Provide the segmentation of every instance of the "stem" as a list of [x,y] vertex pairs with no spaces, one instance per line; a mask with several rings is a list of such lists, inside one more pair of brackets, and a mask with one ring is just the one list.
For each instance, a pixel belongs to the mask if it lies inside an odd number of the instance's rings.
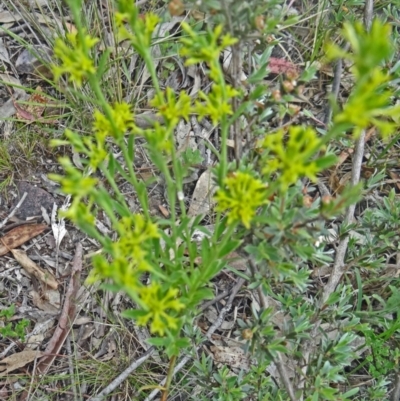
[[173,355],[170,360],[168,372],[166,380],[165,388],[162,395],[161,400],[162,401],[167,401],[168,395],[169,390],[172,379],[174,375],[174,369],[176,362],[177,356]]
[[104,175],[109,183],[111,187],[115,192],[118,201],[128,210],[129,210],[129,208],[117,185],[115,181],[113,176],[110,175],[110,173],[107,168],[103,165],[102,164],[101,169],[101,170]]
[[[133,168],[133,161],[131,161],[129,156],[129,152],[126,146],[119,146],[122,151],[125,162],[128,169],[129,175],[129,181],[130,183],[134,188],[137,193],[139,193],[140,189],[139,187],[139,183],[137,179],[136,174]],[[140,204],[144,214],[145,214],[147,219],[149,219],[149,212],[148,207],[142,203],[140,195],[138,198],[140,202]]]

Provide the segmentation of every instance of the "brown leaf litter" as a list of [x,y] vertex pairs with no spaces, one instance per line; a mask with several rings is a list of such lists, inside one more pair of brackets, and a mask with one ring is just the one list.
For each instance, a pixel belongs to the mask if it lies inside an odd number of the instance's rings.
[[1,242],[0,247],[0,256],[7,254],[11,249],[17,248],[26,242],[42,233],[48,226],[45,224],[25,224],[27,225],[22,225],[15,228],[6,233],[3,237],[0,238]]

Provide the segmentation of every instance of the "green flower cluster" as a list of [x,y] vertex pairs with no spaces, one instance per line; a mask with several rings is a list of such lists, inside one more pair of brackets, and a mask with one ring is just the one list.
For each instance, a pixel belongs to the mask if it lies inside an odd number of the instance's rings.
[[163,95],[157,96],[151,101],[151,105],[157,109],[159,114],[163,116],[167,125],[176,126],[182,117],[184,118],[187,122],[192,111],[191,104],[191,99],[189,95],[184,91],[180,91],[178,98],[176,96],[172,88],[167,87],[165,91],[165,98]]
[[[233,114],[231,104],[229,101],[232,97],[236,96],[240,93],[230,86],[225,83],[224,88],[218,84],[214,84],[209,94],[207,95],[201,91],[199,93],[199,98],[205,102],[197,101],[194,109],[201,119],[205,117],[210,117],[214,125],[218,124],[223,116]],[[222,92],[225,90],[225,93]]]
[[[123,289],[142,309],[130,313],[135,315],[138,324],[144,325],[151,321],[151,331],[160,335],[164,335],[166,328],[173,330],[178,327],[179,318],[171,314],[183,309],[184,305],[176,299],[179,290],[169,287],[165,289],[156,281],[156,277],[163,278],[162,272],[148,260],[151,253],[152,240],[159,237],[157,226],[142,215],[133,214],[119,220],[113,227],[119,235],[119,240],[115,242],[108,240],[104,247],[110,257],[111,261],[102,255],[96,255],[93,259],[93,268],[86,283],[93,283],[101,279],[110,278],[117,287]],[[145,272],[150,272],[154,274],[152,283],[145,287],[141,282],[141,276]]]
[[355,127],[355,136],[357,137],[359,131],[367,128],[371,123],[380,129],[381,134],[385,137],[389,136],[396,128],[396,124],[380,117],[388,115],[397,117],[400,112],[400,106],[390,107],[392,92],[389,90],[382,90],[381,88],[389,79],[388,75],[378,69],[374,70],[367,79],[360,79],[352,95],[340,113],[335,118],[335,123],[348,123]]
[[172,330],[177,330],[178,328],[179,318],[170,315],[169,311],[180,312],[185,306],[180,301],[175,298],[179,295],[177,289],[168,288],[167,290],[163,291],[160,285],[156,283],[153,283],[148,286],[141,288],[140,295],[144,305],[144,311],[137,318],[137,323],[140,325],[146,325],[151,320],[150,329],[152,333],[157,333],[161,336],[163,336],[167,327]]
[[199,91],[199,98],[203,101],[197,101],[192,111],[197,114],[202,118],[206,116],[211,117],[214,125],[219,124],[224,116],[233,114],[230,102],[233,97],[239,95],[239,92],[226,83],[219,64],[219,57],[222,51],[227,47],[236,43],[237,39],[232,37],[228,34],[222,35],[223,25],[216,26],[213,31],[209,31],[203,36],[199,35],[186,23],[182,23],[182,27],[184,31],[188,36],[181,39],[183,46],[180,52],[182,56],[187,57],[185,64],[188,65],[196,64],[200,62],[206,62],[209,69],[208,75],[214,83],[209,94]]
[[[113,290],[124,290],[139,307],[135,310],[125,312],[125,316],[134,318],[140,324],[150,324],[151,331],[161,336],[179,330],[184,318],[184,310],[188,297],[182,302],[179,297],[182,284],[172,280],[165,265],[155,259],[154,246],[159,247],[159,229],[146,217],[131,213],[113,177],[117,171],[132,184],[143,201],[142,206],[146,205],[145,186],[138,181],[132,166],[134,141],[129,137],[130,146],[128,151],[124,139],[126,132],[145,138],[153,161],[161,170],[166,167],[164,153],[172,154],[175,145],[173,132],[181,119],[189,119],[190,114],[197,114],[201,119],[209,115],[215,125],[221,123],[227,139],[228,126],[227,117],[233,112],[229,101],[240,93],[226,83],[219,59],[222,50],[236,43],[236,39],[222,33],[222,25],[202,36],[197,34],[186,24],[182,25],[187,35],[183,40],[182,55],[187,56],[187,66],[201,61],[206,62],[213,85],[208,95],[201,91],[195,103],[185,91],[176,94],[171,88],[161,91],[150,49],[153,33],[160,19],[155,15],[149,12],[142,18],[131,0],[122,0],[118,2],[119,11],[116,15],[116,26],[121,39],[128,39],[137,53],[143,58],[152,78],[156,94],[151,104],[164,119],[163,124],[155,123],[151,129],[141,129],[135,125],[133,113],[130,106],[124,102],[109,105],[103,94],[93,61],[90,57],[90,51],[99,40],[88,36],[78,25],[79,34],[68,34],[66,42],[58,38],[55,48],[55,55],[60,59],[60,66],[53,67],[56,78],[69,73],[69,80],[81,87],[86,78],[101,108],[94,112],[92,130],[88,135],[82,135],[69,130],[65,132],[66,139],[53,141],[53,146],[72,145],[75,152],[83,156],[82,163],[86,168],[83,173],[67,157],[61,160],[66,176],[51,176],[61,183],[63,191],[73,196],[71,206],[64,216],[69,218],[89,235],[101,243],[105,254],[93,257],[93,269],[87,281],[93,282],[99,279],[111,279]],[[267,193],[265,184],[248,172],[237,172],[226,178],[223,186],[217,194],[220,210],[226,211],[229,224],[241,222],[248,228],[258,208],[267,202]],[[115,241],[97,231],[95,224],[96,208],[101,209],[109,218],[119,238]],[[108,142],[116,143],[122,150],[125,165],[121,165],[109,152]],[[113,191],[111,195],[92,174],[100,170]],[[141,282],[143,273],[150,273],[151,283],[146,286]],[[128,166],[129,172],[125,177],[124,167]]]
[[107,136],[111,136],[117,139],[121,139],[127,131],[135,128],[132,109],[125,101],[120,103],[115,103],[112,107],[108,108],[111,116],[107,117],[98,110],[94,111],[94,117],[93,130],[99,142],[102,142]]
[[215,198],[217,202],[216,210],[222,212],[226,212],[228,224],[232,224],[240,221],[246,228],[250,228],[250,224],[255,215],[258,208],[268,202],[267,195],[267,187],[263,182],[247,172],[239,172],[231,173],[224,181],[224,186],[217,191]]
[[[178,290],[171,288],[163,289],[156,279],[163,279],[163,273],[157,266],[153,266],[149,258],[152,241],[159,237],[157,226],[141,215],[133,214],[113,221],[113,228],[117,232],[119,239],[113,243],[108,237],[101,237],[102,244],[110,259],[102,255],[96,255],[93,259],[93,268],[88,278],[88,282],[92,283],[100,279],[106,279],[110,278],[117,287],[125,290],[139,306],[142,310],[134,311],[138,324],[147,324],[150,320],[152,333],[157,333],[162,336],[167,328],[172,330],[178,327],[179,317],[173,316],[185,306],[175,299]],[[129,106],[125,103],[117,103],[109,108],[110,119],[99,111],[94,111],[93,136],[82,136],[69,130],[65,134],[68,140],[57,140],[52,143],[58,145],[69,144],[73,146],[74,150],[87,156],[89,166],[94,170],[107,158],[106,139],[113,136],[117,141],[123,138],[124,133],[135,128],[133,115]],[[74,167],[69,158],[64,158],[59,160],[65,171],[65,176],[53,176],[54,179],[60,182],[64,191],[73,196],[72,205],[63,215],[70,219],[91,235],[96,238],[95,219],[92,210],[95,201],[101,201],[102,206],[109,216],[114,216],[114,210],[110,203],[103,198],[105,194],[98,186],[99,182],[97,178],[83,175],[81,171]],[[144,272],[152,272],[154,280],[148,287],[141,284],[141,277]],[[182,112],[184,109],[178,101],[174,106]],[[181,99],[187,99],[187,95],[183,95]],[[82,202],[86,197],[88,202]]]
[[280,190],[285,190],[291,185],[295,183],[299,178],[304,176],[314,181],[317,179],[316,175],[321,169],[321,159],[311,160],[316,151],[321,148],[321,143],[315,131],[311,127],[291,126],[287,134],[282,130],[272,134],[267,134],[261,143],[261,147],[267,150],[266,154],[262,157],[263,163],[262,173],[267,176],[274,174],[278,174],[277,179],[280,185]]
[[[335,116],[334,122],[352,125],[354,132],[354,136],[358,136],[360,132],[372,124],[378,128],[383,136],[387,137],[395,130],[399,120],[400,105],[392,106],[392,99],[394,92],[389,83],[391,78],[389,73],[382,70],[382,60],[388,59],[393,52],[394,47],[390,39],[390,26],[384,24],[376,19],[373,23],[369,32],[365,30],[361,23],[345,23],[343,29],[343,35],[351,44],[352,52],[346,52],[334,44],[328,44],[326,51],[328,59],[344,58],[350,60],[352,64],[351,70],[357,80],[349,99],[342,111]],[[396,123],[392,122],[388,117],[392,118]]]
[[69,74],[69,81],[74,82],[78,87],[82,86],[83,81],[87,76],[96,72],[96,69],[92,60],[89,55],[89,51],[99,40],[88,35],[83,34],[80,36],[76,33],[67,33],[66,38],[68,44],[61,38],[56,38],[54,49],[54,53],[61,62],[61,66],[53,65],[52,69],[55,80],[58,80],[62,74]]
[[[129,39],[133,47],[142,55],[142,50],[150,48],[153,32],[160,20],[156,14],[149,12],[142,18],[139,14],[138,9],[134,6],[134,2],[127,0],[121,0],[118,4],[120,11],[115,13],[115,19],[118,30],[119,40]],[[131,33],[126,27],[125,23],[128,23],[133,30]]]
[[136,291],[140,285],[140,275],[144,272],[149,272],[154,270],[147,259],[149,252],[149,242],[153,239],[159,237],[156,225],[151,222],[146,220],[142,215],[136,214],[129,215],[131,216],[121,218],[113,227],[119,235],[119,240],[115,242],[109,242],[104,245],[112,258],[112,262],[108,263],[106,259],[100,255],[96,256],[93,261],[94,266],[89,279],[90,283],[98,278],[112,278],[116,284],[124,286]]
[[[73,166],[71,160],[67,157],[63,157],[59,159],[60,166],[61,165],[65,172],[65,176],[54,175],[50,176],[55,180],[61,183],[62,190],[66,193],[70,194],[74,199],[79,199],[79,203],[82,198],[86,196],[95,188],[98,183],[98,179],[90,176],[83,176],[82,172]],[[76,134],[71,131],[68,131],[67,134],[71,134],[70,138],[75,138]]]
[[[106,146],[106,141],[107,137],[112,137],[118,140],[123,138],[124,133],[135,128],[133,114],[130,107],[127,103],[121,102],[109,107],[110,119],[98,110],[94,111],[94,119],[92,127],[93,135],[88,136],[84,136],[67,129],[64,134],[67,140],[52,140],[52,146],[72,145],[75,152],[83,154],[87,157],[89,166],[95,171],[103,161],[107,159],[108,153]],[[68,172],[67,176],[74,177],[79,180],[81,173],[77,170],[74,174],[72,165],[68,159],[62,159],[61,163]],[[76,180],[69,182],[65,179],[61,181],[64,188],[73,188],[76,184]],[[89,192],[90,187],[85,186],[78,191],[82,192],[82,196],[86,196]],[[73,193],[77,195],[78,188]]]
[[189,24],[183,22],[181,25],[183,30],[188,36],[181,39],[181,43],[185,46],[179,51],[182,56],[187,57],[186,61],[186,65],[193,65],[202,62],[206,62],[210,69],[210,77],[213,81],[218,82],[220,78],[219,58],[222,51],[227,47],[233,45],[237,42],[237,39],[232,37],[228,34],[222,35],[223,28],[222,24],[215,27],[213,32],[209,31],[205,35],[201,36],[191,28]]

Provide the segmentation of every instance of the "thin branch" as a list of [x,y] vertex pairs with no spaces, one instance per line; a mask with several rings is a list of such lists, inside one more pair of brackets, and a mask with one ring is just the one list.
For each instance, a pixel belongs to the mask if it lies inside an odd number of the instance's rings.
[[395,374],[394,383],[394,388],[391,395],[390,400],[391,401],[398,401],[400,398],[400,373],[396,372]]
[[[336,253],[333,268],[327,283],[324,288],[320,301],[320,306],[321,308],[335,290],[343,275],[346,269],[345,260],[346,253],[349,240],[349,236],[345,236],[339,243]],[[303,378],[299,384],[299,388],[303,388],[308,367],[310,355],[314,352],[316,346],[315,343],[321,322],[321,320],[314,322],[314,326],[310,334],[310,340],[304,342],[302,349],[303,349],[303,353],[304,365],[302,369],[303,374]],[[352,175],[351,181],[352,185],[356,185],[359,181],[360,177],[361,165],[364,152],[365,135],[365,131],[363,130],[356,142],[353,160]],[[352,205],[347,208],[344,224],[351,223],[354,217],[355,205]]]
[[[347,236],[341,240],[338,246],[332,271],[329,278],[328,282],[325,287],[321,299],[321,306],[324,304],[335,289],[341,279],[346,267],[345,264],[345,257],[349,240],[349,236]],[[358,184],[360,180],[361,167],[364,154],[365,134],[365,130],[363,130],[356,142],[354,155],[353,156],[353,161],[351,181],[352,187]],[[352,204],[347,208],[344,224],[349,224],[353,221],[356,204]]]
[[[242,65],[241,46],[240,40],[239,42],[231,46],[232,55],[230,69],[230,74],[232,78],[233,88],[240,88],[240,82],[242,70],[241,63]],[[242,132],[241,128],[240,119],[236,118],[231,127],[232,140],[234,138],[234,145],[235,157],[238,167],[241,160],[242,152]],[[226,1],[224,0],[221,1],[228,28],[232,36],[235,36],[234,28],[233,23],[231,17],[231,12]],[[239,106],[239,101],[235,95],[232,99],[232,108],[233,114],[236,112]]]
[[134,371],[142,364],[154,353],[155,349],[154,347],[150,347],[141,357],[137,359],[126,369],[107,386],[96,396],[90,399],[90,401],[102,401],[106,397],[127,379],[128,376]]
[[[261,306],[263,309],[267,309],[269,306],[268,300],[267,299],[263,292],[262,286],[261,285],[257,287],[257,293],[259,298],[259,302]],[[251,258],[248,259],[250,269],[253,276],[254,277],[255,277],[258,270],[257,266]]]
[[[333,268],[327,283],[320,299],[320,306],[321,308],[335,290],[343,275],[346,269],[345,258],[349,241],[349,236],[345,236],[339,243],[336,253]],[[362,161],[364,154],[364,149],[366,133],[363,129],[359,137],[356,141],[352,168],[351,182],[352,186],[358,185],[360,178]],[[303,388],[308,367],[310,355],[316,349],[315,340],[322,320],[319,320],[314,323],[314,327],[310,334],[310,339],[303,344],[303,353],[304,365],[302,369],[303,374],[303,378],[297,388]],[[336,66],[333,86],[332,91],[332,95],[337,98],[338,93],[340,86],[340,79],[342,68],[342,61],[340,59]],[[373,0],[367,0],[364,12],[364,21],[367,31],[370,27],[372,18]],[[347,208],[344,224],[348,224],[352,222],[354,217],[354,213],[356,205],[352,205]],[[326,116],[326,123],[330,122],[332,111],[330,107]],[[349,47],[348,43],[344,49],[348,51]],[[304,393],[299,400],[303,401]]]
[[297,401],[297,400],[293,386],[293,385],[290,379],[285,366],[283,363],[282,358],[280,353],[279,352],[276,358],[274,358],[274,362],[277,368],[279,374],[291,401]]
[[10,218],[12,218],[19,209],[25,200],[25,199],[27,196],[27,192],[25,192],[18,203],[14,208],[3,221],[3,222],[0,223],[0,229],[4,227]]
[[[327,127],[331,121],[332,115],[332,103],[337,101],[339,93],[341,81],[341,77],[343,69],[343,62],[340,58],[336,63],[334,71],[334,78],[332,84],[332,88],[330,98],[330,100],[327,105],[323,122],[324,122]],[[343,49],[344,53],[348,51],[350,47],[350,43],[346,43]]]
[[366,0],[365,4],[364,13],[364,24],[367,31],[369,31],[370,30],[373,18],[373,8],[374,4],[373,0]]

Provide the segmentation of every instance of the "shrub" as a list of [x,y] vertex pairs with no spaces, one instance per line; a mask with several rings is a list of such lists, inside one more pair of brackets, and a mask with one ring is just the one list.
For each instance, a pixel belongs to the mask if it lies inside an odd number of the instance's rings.
[[[70,85],[91,90],[95,97],[91,133],[83,136],[67,128],[64,139],[53,140],[53,146],[69,145],[83,157],[84,172],[75,167],[69,158],[60,159],[65,175],[52,177],[61,183],[64,192],[72,196],[72,205],[64,215],[101,244],[103,253],[92,258],[93,268],[87,282],[102,280],[105,287],[114,291],[124,291],[136,306],[124,312],[124,316],[135,320],[136,324],[149,326],[153,336],[148,342],[163,349],[171,360],[170,373],[179,352],[192,346],[184,331],[192,325],[201,301],[214,298],[209,284],[225,268],[245,278],[249,289],[258,289],[261,310],[253,306],[251,319],[239,321],[240,333],[257,362],[248,373],[233,378],[224,367],[215,374],[209,360],[203,358],[193,365],[199,376],[214,383],[206,398],[218,400],[242,399],[247,396],[263,399],[343,400],[352,398],[358,389],[345,390],[346,371],[357,358],[357,348],[360,338],[374,338],[376,328],[363,318],[362,309],[353,307],[357,295],[351,283],[345,280],[330,290],[312,291],[311,271],[332,262],[332,251],[319,239],[326,236],[329,222],[358,200],[364,189],[361,185],[349,186],[337,197],[313,200],[307,193],[320,173],[335,163],[336,159],[331,146],[335,141],[349,136],[355,140],[373,124],[386,139],[397,127],[398,106],[392,106],[391,75],[380,66],[392,53],[388,26],[376,20],[369,33],[359,24],[345,24],[342,33],[351,46],[350,52],[331,44],[327,47],[328,59],[344,58],[351,61],[354,85],[348,100],[325,130],[292,123],[275,128],[268,125],[266,116],[274,112],[282,118],[294,112],[287,105],[291,98],[291,88],[299,82],[306,84],[314,77],[315,69],[311,66],[300,76],[288,78],[284,99],[262,83],[269,57],[268,49],[260,58],[257,67],[246,83],[227,84],[219,56],[228,47],[238,50],[245,35],[240,38],[236,24],[229,33],[223,23],[225,14],[220,9],[205,30],[197,31],[189,23],[182,23],[179,53],[188,65],[204,63],[211,85],[208,93],[201,91],[194,97],[183,91],[176,93],[170,88],[161,89],[151,51],[153,35],[160,18],[151,12],[140,17],[132,1],[120,0],[114,18],[118,38],[127,40],[143,61],[151,78],[154,94],[151,105],[162,118],[149,128],[140,128],[135,122],[135,106],[122,101],[110,102],[100,85],[110,54],[106,50],[96,64],[92,55],[99,41],[85,30],[80,19],[80,0],[71,0],[70,5],[78,31],[56,41],[55,50],[60,62],[53,70],[57,78],[67,75]],[[208,230],[202,223],[204,216],[188,217],[184,196],[184,179],[191,171],[176,148],[174,134],[180,119],[188,120],[191,115],[210,120],[217,129],[220,137],[220,148],[210,147],[219,161],[212,171],[217,188],[212,216],[213,228]],[[134,167],[137,142],[145,138],[145,149],[165,183],[170,215],[164,218],[151,217],[149,210],[149,182],[142,181]],[[236,141],[243,139],[240,123],[253,120],[251,127],[253,148],[244,152],[236,150],[236,161],[232,161],[228,147],[228,138],[233,129]],[[139,207],[132,211],[117,183],[117,177],[126,181],[134,190]],[[99,231],[95,224],[98,211],[106,214],[117,236],[115,240]],[[235,249],[244,254],[249,266],[246,272],[240,272],[230,265],[228,257]],[[264,376],[265,370],[276,364],[284,387]],[[338,235],[342,239],[357,227],[346,218]],[[261,32],[268,32],[272,27],[261,24],[261,12],[251,20]],[[206,234],[199,243],[193,241],[194,232]],[[387,367],[377,364],[378,371],[388,373]],[[267,11],[273,13],[276,5],[270,4]],[[377,312],[377,319],[384,319],[384,312]],[[113,149],[118,149],[122,157],[117,158]],[[357,245],[350,242],[350,254]],[[143,274],[148,276],[147,285],[143,281]]]

